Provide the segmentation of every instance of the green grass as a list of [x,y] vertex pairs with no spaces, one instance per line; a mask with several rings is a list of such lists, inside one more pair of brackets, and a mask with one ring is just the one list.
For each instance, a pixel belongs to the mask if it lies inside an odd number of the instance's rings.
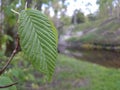
[[47,86],[45,90],[120,90],[120,69],[107,68],[94,64],[82,61],[69,57],[63,55],[59,55],[56,67],[56,71],[53,80],[53,82]]
[[[22,72],[18,69],[16,68],[8,75],[17,76],[18,80],[19,80],[18,89],[19,90],[120,90],[120,69],[106,68],[102,66],[101,66],[91,63],[78,59],[73,58],[63,55],[59,54],[58,57],[57,63],[56,64],[56,68],[52,81],[49,83],[45,83],[44,84],[43,79],[40,73],[36,73],[37,77],[34,77],[33,79],[33,72],[35,75],[35,70],[33,71],[31,71],[30,67],[27,67],[25,72],[21,73]],[[16,61],[18,58],[17,56],[16,59],[12,61]],[[27,71],[27,69],[30,69],[30,71]],[[20,55],[21,57],[20,53],[18,56]],[[24,75],[21,74],[25,73],[24,74]],[[23,70],[25,70],[24,68]],[[22,81],[23,79],[23,83]],[[15,71],[16,70],[18,71]]]

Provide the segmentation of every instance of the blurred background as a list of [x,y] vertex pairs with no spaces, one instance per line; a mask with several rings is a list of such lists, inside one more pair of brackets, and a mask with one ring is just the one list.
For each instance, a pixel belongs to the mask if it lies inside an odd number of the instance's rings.
[[[18,90],[119,90],[120,88],[120,0],[0,0],[0,69],[4,65],[6,61],[11,54],[15,47],[15,40],[17,29],[17,17],[19,17],[10,10],[13,9],[19,12],[25,8],[25,4],[27,1],[27,8],[35,8],[39,10],[43,13],[47,15],[49,19],[53,21],[54,24],[58,31],[59,36],[58,51],[59,52],[58,59],[56,63],[56,69],[54,74],[53,79],[50,83],[45,83],[43,79],[43,75],[34,70],[31,66],[27,60],[20,51],[14,58],[11,65],[9,67],[8,71],[6,71],[5,75],[10,77],[14,81],[16,80],[20,82],[17,86]],[[0,83],[2,83],[1,79]],[[9,89],[4,89],[7,90]]]

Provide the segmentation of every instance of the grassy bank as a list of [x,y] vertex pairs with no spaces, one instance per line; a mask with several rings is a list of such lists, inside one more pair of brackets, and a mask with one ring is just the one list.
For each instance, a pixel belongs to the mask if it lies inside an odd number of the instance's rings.
[[117,69],[107,68],[93,64],[85,62],[68,57],[63,55],[59,55],[56,68],[56,72],[54,78],[53,77],[53,82],[46,87],[45,86],[45,90],[119,90],[120,88],[120,69]]
[[70,36],[72,37],[67,40],[67,41],[72,43],[72,42],[74,43],[75,42],[88,43],[86,44],[92,43],[103,44],[118,45],[120,44],[119,42],[120,40],[120,35],[119,37],[120,31],[120,27],[119,23],[120,23],[117,19],[106,19],[108,20],[100,21],[98,19],[98,21],[86,23],[82,24],[76,25],[74,30],[72,30],[76,32],[76,33],[81,31],[81,28],[84,33],[82,36],[78,36],[80,35],[74,37]]

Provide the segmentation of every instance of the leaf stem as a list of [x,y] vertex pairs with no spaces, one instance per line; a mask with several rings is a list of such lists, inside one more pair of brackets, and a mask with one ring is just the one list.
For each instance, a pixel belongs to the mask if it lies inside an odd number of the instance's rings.
[[11,10],[11,11],[19,15],[20,13],[12,9]]

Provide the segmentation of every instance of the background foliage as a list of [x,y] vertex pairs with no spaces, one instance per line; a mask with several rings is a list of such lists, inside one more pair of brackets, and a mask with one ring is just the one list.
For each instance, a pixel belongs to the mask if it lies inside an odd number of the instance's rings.
[[[82,10],[78,9],[77,13],[73,12],[72,16],[69,16],[66,12],[68,11],[68,7],[70,4],[66,1],[70,0],[0,0],[1,4],[0,5],[0,58],[0,69],[4,65],[10,55],[15,47],[15,40],[17,31],[18,23],[17,21],[19,17],[15,14],[11,12],[11,8],[19,12],[25,8],[26,1],[28,2],[27,7],[31,8],[35,8],[42,12],[40,15],[46,14],[49,19],[45,20],[47,19],[42,18],[41,22],[44,23],[43,19],[48,22],[44,24],[51,28],[55,28],[48,25],[54,26],[47,20],[52,20],[57,28],[59,35],[59,39],[51,43],[51,36],[54,34],[52,33],[49,35],[39,27],[39,25],[47,30],[49,30],[45,26],[41,24],[37,24],[37,28],[41,29],[42,33],[36,32],[41,35],[39,38],[42,42],[45,42],[46,47],[43,45],[41,45],[43,49],[47,49],[45,55],[48,55],[47,51],[53,52],[49,55],[51,58],[55,58],[53,53],[56,53],[51,51],[48,47],[52,49],[52,46],[57,48],[54,43],[58,42],[59,46],[58,47],[58,51],[63,54],[70,55],[69,57],[63,55],[59,55],[57,62],[56,69],[52,81],[49,83],[45,83],[45,80],[43,79],[44,75],[38,71],[35,71],[29,60],[25,57],[23,52],[19,52],[14,58],[11,64],[6,71],[3,76],[0,76],[1,80],[5,79],[10,83],[17,80],[19,84],[16,86],[18,90],[40,90],[38,89],[45,90],[62,90],[68,90],[66,89],[75,90],[88,90],[89,88],[93,90],[102,90],[100,89],[109,90],[115,90],[119,89],[119,69],[120,63],[119,54],[120,46],[119,48],[120,42],[119,44],[120,36],[119,38],[120,31],[119,27],[120,19],[120,0],[96,0],[96,3],[99,7],[95,13],[91,13],[89,7],[92,7],[91,2],[88,1],[86,5],[87,10],[89,9],[90,13],[86,15]],[[31,41],[26,43],[28,44],[24,47],[21,49],[26,48],[27,51],[32,50],[33,51],[30,43],[37,45],[34,40],[30,38],[26,38]],[[16,89],[15,87],[11,87],[4,90],[12,90]],[[93,63],[96,61],[104,66],[104,67],[98,65]],[[38,19],[39,15],[38,14],[35,18],[31,17],[35,20]],[[47,41],[54,45],[49,46],[46,42]],[[29,57],[33,59],[33,55],[31,52]],[[99,54],[102,51],[108,51],[103,54]],[[93,50],[96,53],[87,53]],[[26,28],[32,29],[28,24]],[[72,59],[71,56],[75,57],[79,59]],[[84,48],[86,52],[84,56],[83,52]],[[112,50],[112,54],[109,54],[110,50]],[[72,0],[77,3],[78,0]],[[27,29],[24,30],[30,34]],[[23,40],[24,36],[25,35],[21,35]],[[80,59],[83,54],[84,58]],[[40,39],[43,35],[44,39]],[[86,63],[85,60],[91,63]],[[31,36],[34,36],[34,32]],[[47,35],[50,38],[46,38]],[[113,60],[111,60],[111,55],[112,57]],[[38,48],[34,47],[36,50]],[[29,47],[28,50],[26,47]],[[68,49],[72,49],[71,51]],[[36,67],[38,66],[33,65]],[[53,15],[50,14],[53,13]],[[7,82],[4,83],[7,84]]]

